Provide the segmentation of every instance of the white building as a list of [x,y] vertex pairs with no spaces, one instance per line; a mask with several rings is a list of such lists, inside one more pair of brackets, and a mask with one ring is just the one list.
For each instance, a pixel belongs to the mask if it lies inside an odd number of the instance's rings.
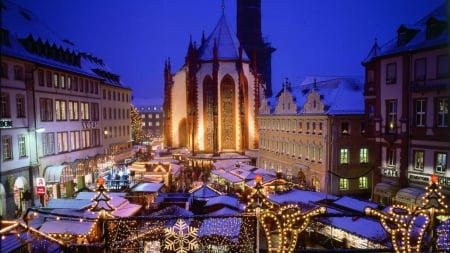
[[[0,216],[5,217],[13,217],[16,211],[24,210],[29,205],[39,205],[39,201],[22,201],[21,197],[26,196],[29,191],[32,199],[39,198],[36,194],[38,190],[55,198],[64,196],[71,197],[77,189],[81,188],[93,181],[98,167],[105,166],[107,161],[131,149],[130,136],[130,99],[131,89],[121,83],[118,75],[113,73],[101,59],[81,51],[70,41],[60,39],[43,25],[32,13],[10,1],[2,1],[1,46],[1,99],[0,122],[2,147],[0,197]],[[36,178],[44,178],[46,186],[40,185],[36,188]]]

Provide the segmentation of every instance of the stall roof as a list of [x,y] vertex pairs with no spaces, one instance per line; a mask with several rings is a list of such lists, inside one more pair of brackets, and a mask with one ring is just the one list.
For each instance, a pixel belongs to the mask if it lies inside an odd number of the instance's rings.
[[124,205],[112,212],[112,216],[113,215],[117,217],[129,217],[134,215],[140,210],[142,206],[137,204],[128,203]]
[[273,194],[268,196],[269,199],[279,204],[296,202],[301,203],[317,202],[323,200],[327,199],[332,200],[336,200],[337,198],[336,196],[320,192],[308,191],[295,189],[293,190],[279,194]]
[[43,224],[39,230],[39,231],[44,233],[61,234],[66,234],[86,235],[88,234],[95,223],[94,222],[86,221],[81,222],[79,221],[56,220],[55,220],[48,220]]
[[161,188],[165,185],[162,183],[139,183],[131,189],[131,192],[157,192],[161,190]]
[[80,210],[85,209],[91,206],[92,202],[91,200],[81,199],[50,199],[45,208],[52,209],[71,209]]
[[214,197],[208,200],[208,201],[205,205],[205,207],[216,205],[223,205],[232,207],[239,208],[239,201],[237,198],[225,195],[221,195],[221,196]]
[[346,196],[344,196],[334,201],[333,204],[347,208],[360,212],[364,213],[365,208],[369,206],[369,207],[373,208],[377,208],[378,205],[372,202],[369,202],[360,200]]

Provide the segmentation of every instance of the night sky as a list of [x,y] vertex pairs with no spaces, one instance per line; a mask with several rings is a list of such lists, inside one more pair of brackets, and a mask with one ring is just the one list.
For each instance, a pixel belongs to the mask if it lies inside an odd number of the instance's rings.
[[[116,0],[80,0],[72,1],[50,0],[13,0],[33,13],[62,39],[69,39],[80,49],[100,58],[116,73],[120,75],[123,83],[133,89],[133,96],[137,98],[161,98],[163,94],[163,70],[165,60],[170,57],[173,73],[183,65],[190,37],[199,43],[203,32],[207,36],[212,32],[222,13],[222,0],[134,0],[130,1]],[[298,84],[307,76],[313,75],[330,76],[364,76],[364,71],[361,62],[367,55],[376,37],[380,46],[393,39],[400,24],[413,24],[445,0],[379,0],[375,1],[363,0],[316,0],[312,1],[290,0],[262,0],[262,36],[277,49],[272,56],[272,78],[274,94],[278,91],[286,77],[294,84]],[[236,32],[236,0],[224,0],[226,17],[232,29]]]

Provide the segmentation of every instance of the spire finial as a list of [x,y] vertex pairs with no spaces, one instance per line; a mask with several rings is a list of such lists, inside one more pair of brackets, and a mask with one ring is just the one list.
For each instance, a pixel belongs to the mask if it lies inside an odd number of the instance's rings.
[[224,0],[222,0],[221,9],[222,7],[222,15],[224,15],[224,11],[225,7]]

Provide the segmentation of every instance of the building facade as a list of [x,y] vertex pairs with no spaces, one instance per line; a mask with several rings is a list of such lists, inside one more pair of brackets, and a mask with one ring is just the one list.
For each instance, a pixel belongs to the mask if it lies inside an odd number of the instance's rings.
[[[98,168],[106,166],[111,158],[111,154],[123,152],[127,146],[131,151],[129,127],[129,110],[131,90],[120,83],[119,76],[111,72],[101,59],[81,51],[69,40],[60,40],[42,24],[38,20],[32,13],[9,1],[2,1],[1,54],[1,109],[0,122],[2,147],[0,196],[1,216],[10,218],[23,211],[29,206],[45,204],[44,199],[50,197],[56,198],[73,196],[76,190],[85,187],[95,179]],[[105,121],[105,108],[117,113],[118,120]],[[116,91],[116,101],[110,102],[104,95]],[[111,137],[106,138],[104,129],[114,133]]]
[[377,171],[375,179],[376,184],[374,192],[376,200],[384,204],[399,203],[413,207],[419,204],[425,188],[429,183],[431,175],[436,174],[444,191],[448,195],[450,191],[450,174],[448,160],[450,152],[450,135],[448,106],[450,96],[449,63],[448,1],[443,1],[442,5],[424,17],[416,23],[411,25],[401,24],[397,30],[397,37],[380,47],[376,42],[363,62],[366,71],[365,98],[367,122],[371,140],[377,147],[375,154]]
[[151,99],[137,98],[133,98],[132,103],[136,108],[142,119],[142,130],[144,137],[144,142],[149,143],[154,140],[160,140],[163,136],[163,121],[164,117],[163,110],[163,99]]
[[307,188],[336,195],[350,195],[371,196],[373,162],[369,155],[375,147],[365,144],[363,82],[359,78],[335,77],[318,78],[308,78],[300,85],[292,86],[287,80],[280,92],[272,98],[262,101],[258,117],[260,144],[259,155],[257,165],[261,168],[281,172],[287,180],[300,184]]

